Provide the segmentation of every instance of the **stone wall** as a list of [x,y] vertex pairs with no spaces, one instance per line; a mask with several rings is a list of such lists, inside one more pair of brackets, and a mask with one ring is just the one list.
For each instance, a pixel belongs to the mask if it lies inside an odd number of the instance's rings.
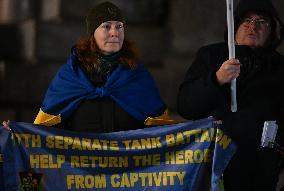
[[[6,119],[31,122],[35,116],[42,100],[47,87],[59,67],[65,63],[71,48],[80,36],[85,36],[85,15],[90,8],[103,0],[0,0],[0,88],[0,121]],[[162,96],[171,110],[174,112],[178,87],[191,63],[198,48],[203,45],[223,40],[223,33],[226,22],[226,8],[225,1],[214,0],[111,0],[121,8],[127,20],[126,37],[131,41],[135,42],[140,52],[140,60],[147,66],[154,77]],[[280,12],[284,7],[284,0],[273,0],[284,21],[284,12]],[[284,43],[279,48],[279,52],[284,53]]]

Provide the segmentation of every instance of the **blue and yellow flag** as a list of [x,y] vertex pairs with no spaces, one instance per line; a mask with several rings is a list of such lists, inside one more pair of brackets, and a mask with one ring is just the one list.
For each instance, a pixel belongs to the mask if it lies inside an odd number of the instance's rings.
[[[214,191],[220,191],[218,185],[223,172],[235,150],[235,146],[231,139],[226,135],[215,125],[213,119],[208,118],[197,121],[181,123],[173,125],[162,126],[123,132],[103,133],[99,134],[71,132],[55,128],[24,123],[10,122],[11,132],[0,127],[0,150],[2,161],[0,165],[0,190],[7,191],[34,190],[57,191],[79,190],[130,191],[170,191],[174,190],[183,191],[199,191],[206,185]],[[212,182],[202,179],[206,173],[212,175]]]
[[149,117],[156,117],[162,115],[166,108],[153,79],[148,71],[140,64],[134,69],[130,69],[120,64],[112,73],[110,73],[105,84],[101,87],[97,87],[93,85],[77,62],[77,57],[73,51],[66,64],[62,66],[54,78],[48,89],[40,111],[35,121],[35,124],[40,124],[50,126],[59,123],[70,116],[77,108],[81,101],[86,100],[94,99],[102,97],[108,97],[113,100],[137,120],[144,121]]

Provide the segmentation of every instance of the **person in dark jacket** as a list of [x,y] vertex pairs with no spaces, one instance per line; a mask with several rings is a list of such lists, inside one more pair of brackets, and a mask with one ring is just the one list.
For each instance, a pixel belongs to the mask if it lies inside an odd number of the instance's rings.
[[48,89],[44,100],[40,110],[34,122],[36,124],[60,127],[74,131],[107,132],[120,131],[147,127],[147,125],[154,125],[172,122],[167,116],[166,107],[150,74],[142,64],[138,63],[137,54],[132,44],[124,38],[125,20],[119,8],[115,5],[109,2],[105,2],[94,7],[86,17],[87,29],[88,34],[87,38],[82,37],[72,49],[71,54],[66,63],[57,73]]
[[[263,127],[265,121],[276,120],[278,127],[277,142],[283,145],[284,137],[283,132],[284,128],[283,123],[284,114],[283,110],[284,106],[283,102],[284,64],[284,56],[278,53],[276,49],[283,37],[283,25],[271,1],[267,0],[241,0],[234,12],[235,26],[236,59],[228,59],[228,46],[226,42],[206,46],[199,49],[195,59],[188,71],[183,82],[180,86],[177,103],[178,113],[185,118],[193,120],[209,116],[213,116],[217,120],[221,120],[224,129],[236,143],[238,148],[224,173],[224,183],[226,191],[271,191],[275,190],[279,174],[281,159],[281,154],[274,149],[264,148],[260,146]],[[237,112],[230,112],[230,83],[235,78],[237,82],[237,100],[238,108]]]

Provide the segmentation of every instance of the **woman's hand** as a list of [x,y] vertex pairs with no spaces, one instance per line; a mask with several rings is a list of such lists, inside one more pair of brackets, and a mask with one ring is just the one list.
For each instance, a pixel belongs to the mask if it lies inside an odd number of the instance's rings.
[[9,125],[10,121],[9,120],[7,121],[3,121],[2,123],[3,127],[7,129],[8,130],[10,130],[10,126]]
[[226,83],[230,83],[231,81],[239,76],[240,72],[240,63],[238,59],[231,59],[224,62],[216,73],[217,80],[220,86]]

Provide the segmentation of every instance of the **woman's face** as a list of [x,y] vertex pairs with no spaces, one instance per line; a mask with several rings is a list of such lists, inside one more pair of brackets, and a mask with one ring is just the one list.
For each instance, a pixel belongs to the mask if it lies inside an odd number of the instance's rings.
[[96,43],[103,54],[108,55],[119,51],[121,48],[123,44],[124,38],[124,27],[122,22],[118,21],[108,21],[103,23],[95,30],[94,35],[94,36]]
[[237,44],[242,45],[247,45],[253,47],[261,47],[265,45],[270,35],[270,24],[268,20],[262,16],[257,14],[249,14],[243,21],[238,28],[236,34],[236,40]]

